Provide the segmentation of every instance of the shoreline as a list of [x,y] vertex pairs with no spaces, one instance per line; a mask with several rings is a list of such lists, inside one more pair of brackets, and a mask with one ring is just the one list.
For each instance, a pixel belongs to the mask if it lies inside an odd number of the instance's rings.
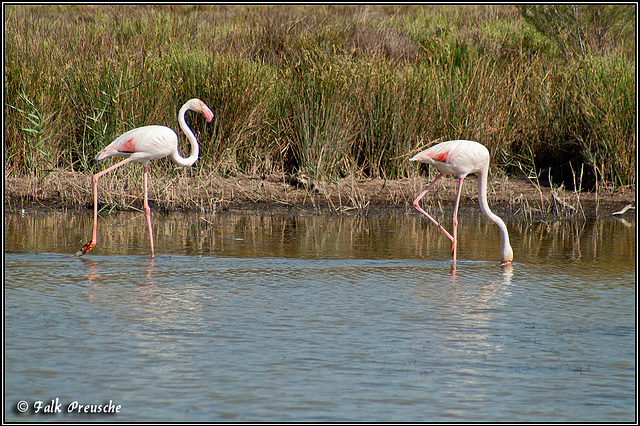
[[[191,171],[186,170],[171,176],[150,176],[149,198],[152,210],[157,212],[186,211],[243,213],[254,212],[279,215],[320,214],[405,214],[413,210],[412,201],[430,182],[429,178],[417,177],[390,180],[344,178],[328,182],[316,182],[303,176],[288,176],[281,174],[258,176],[237,175],[229,177],[215,176],[191,176]],[[631,205],[621,216],[635,215],[636,188],[604,189],[593,192],[581,192],[539,185],[526,179],[505,176],[490,178],[487,197],[491,208],[499,215],[530,220],[577,219],[593,219],[607,217]],[[28,176],[5,176],[4,195],[4,209],[9,212],[26,209],[91,211],[93,207],[91,175],[59,170],[51,172],[42,177]],[[107,176],[99,182],[99,201],[102,206],[109,205],[115,210],[140,209],[142,204],[142,178],[136,172],[110,180]],[[432,209],[449,211],[452,207],[457,188],[457,180],[443,177],[423,198],[422,204]],[[478,211],[476,176],[470,175],[464,181],[460,205],[460,215]]]

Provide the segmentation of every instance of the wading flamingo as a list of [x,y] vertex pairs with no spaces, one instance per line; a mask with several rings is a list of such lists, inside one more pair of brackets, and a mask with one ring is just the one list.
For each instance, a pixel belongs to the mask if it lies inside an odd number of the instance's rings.
[[196,137],[186,123],[185,116],[187,109],[203,114],[208,123],[213,119],[213,113],[200,99],[191,99],[182,106],[178,115],[178,121],[181,128],[186,135],[191,144],[191,154],[186,158],[181,157],[178,150],[178,135],[171,129],[164,126],[153,125],[141,127],[131,130],[118,137],[106,147],[96,156],[96,160],[102,160],[111,156],[126,157],[126,159],[98,173],[93,176],[94,214],[93,234],[92,239],[77,252],[75,256],[80,256],[89,252],[97,244],[98,197],[97,186],[99,178],[105,174],[129,162],[141,163],[143,167],[144,197],[144,207],[150,239],[151,256],[154,257],[154,244],[150,210],[148,202],[148,172],[147,168],[150,160],[168,157],[177,165],[183,167],[190,167],[199,157],[199,147]]
[[[413,206],[442,230],[452,243],[452,252],[453,264],[455,268],[457,249],[457,227],[458,221],[457,216],[463,181],[468,174],[478,173],[478,197],[480,207],[484,214],[499,227],[502,237],[501,265],[510,265],[513,260],[513,251],[509,241],[509,236],[507,228],[503,220],[491,211],[487,202],[487,180],[490,156],[487,148],[477,142],[465,140],[454,140],[437,144],[417,154],[408,160],[433,165],[440,173],[413,202]],[[420,207],[419,202],[431,187],[444,174],[449,174],[458,178],[458,190],[454,205],[453,220],[453,235],[448,232],[434,219]]]

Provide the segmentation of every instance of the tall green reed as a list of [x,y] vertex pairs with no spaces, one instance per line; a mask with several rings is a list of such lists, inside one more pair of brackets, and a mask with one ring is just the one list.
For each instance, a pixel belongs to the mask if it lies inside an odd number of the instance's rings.
[[[586,167],[595,182],[612,186],[635,185],[635,64],[624,54],[589,55],[569,62],[557,54],[550,42],[523,21],[515,8],[504,6],[118,6],[7,6],[5,29],[5,170],[10,173],[26,174],[35,168],[55,167],[89,173],[97,167],[93,158],[106,143],[132,127],[158,123],[178,129],[175,114],[187,99],[199,96],[216,113],[213,124],[187,116],[201,143],[201,157],[192,173],[303,173],[320,180],[347,175],[390,178],[414,175],[417,169],[407,161],[411,154],[437,141],[459,138],[476,139],[489,147],[495,164],[509,172],[517,172],[516,162],[541,173],[554,169],[555,179],[570,180],[576,177],[562,175]],[[167,160],[156,165],[157,174],[178,174]]]

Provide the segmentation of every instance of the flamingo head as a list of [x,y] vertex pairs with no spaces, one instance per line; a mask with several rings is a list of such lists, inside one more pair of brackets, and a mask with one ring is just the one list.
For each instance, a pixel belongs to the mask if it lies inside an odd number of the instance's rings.
[[195,98],[188,101],[188,108],[199,113],[203,114],[207,122],[211,122],[213,118],[214,114],[213,113],[206,104],[199,99]]
[[512,264],[513,260],[513,251],[510,245],[506,244],[507,245],[503,248],[502,255],[502,259],[501,266],[510,265]]

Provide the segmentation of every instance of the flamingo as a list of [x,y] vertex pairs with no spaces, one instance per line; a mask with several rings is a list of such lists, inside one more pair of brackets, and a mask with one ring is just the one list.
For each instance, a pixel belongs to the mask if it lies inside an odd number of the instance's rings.
[[[457,216],[463,181],[468,174],[478,173],[478,196],[480,208],[485,215],[499,227],[502,238],[501,266],[510,265],[513,260],[513,251],[510,244],[508,230],[502,219],[491,211],[487,202],[487,180],[490,156],[487,148],[478,142],[466,140],[454,140],[437,144],[413,156],[408,160],[432,165],[440,172],[434,180],[412,203],[415,208],[435,224],[452,241],[452,255],[454,268],[456,263],[457,243],[457,229],[458,221]],[[454,205],[453,220],[453,233],[451,234],[418,205],[420,201],[437,180],[445,174],[449,174],[458,178],[458,189]]]
[[213,114],[204,102],[198,99],[191,99],[182,106],[178,114],[178,121],[181,128],[186,135],[191,144],[191,153],[187,158],[183,158],[178,152],[178,135],[170,128],[163,126],[153,125],[136,128],[121,135],[113,141],[96,155],[96,160],[101,160],[114,156],[127,158],[93,176],[94,214],[93,234],[92,239],[83,246],[76,254],[77,257],[88,253],[97,243],[98,197],[97,186],[99,178],[105,174],[129,162],[136,162],[142,164],[143,168],[144,196],[144,207],[150,239],[151,257],[154,257],[154,244],[150,210],[148,199],[148,165],[151,160],[168,157],[177,165],[183,167],[190,167],[199,157],[199,147],[197,139],[186,123],[185,116],[187,109],[203,114],[208,123],[212,120]]

